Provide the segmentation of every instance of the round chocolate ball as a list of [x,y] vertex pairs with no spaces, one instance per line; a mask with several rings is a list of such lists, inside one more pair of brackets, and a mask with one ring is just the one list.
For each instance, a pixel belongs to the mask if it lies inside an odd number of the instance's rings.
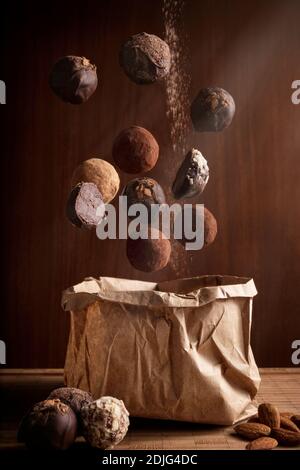
[[[205,207],[204,208],[203,214],[204,220],[204,225],[202,218],[198,222],[198,226],[204,229],[203,237],[204,235],[204,242],[203,249],[212,243],[213,243],[216,237],[218,228],[217,226],[217,222],[213,214]],[[192,214],[191,227],[194,232],[196,229],[196,217],[201,217],[196,210],[195,204],[193,204],[192,210]],[[189,240],[185,237],[184,231],[184,227],[182,224],[182,239],[177,240],[184,245],[187,243],[192,243],[195,239]]]
[[147,130],[138,126],[132,126],[123,130],[122,130],[116,138],[114,142],[112,153],[116,165],[123,171],[127,173],[134,174],[144,173],[151,170],[156,164],[159,154],[159,147],[157,142],[153,135]]
[[94,183],[79,183],[71,192],[68,199],[66,210],[66,215],[72,224],[80,228],[84,227],[90,229],[97,227],[105,215],[105,205],[102,199],[102,197],[97,187]]
[[224,89],[217,87],[202,88],[191,105],[191,117],[193,124],[195,130],[201,132],[219,132],[226,128],[230,125],[235,113],[235,103],[233,97]]
[[49,81],[50,87],[56,95],[64,101],[73,104],[81,104],[87,101],[97,88],[98,81],[96,69],[96,66],[90,63],[89,59],[82,57],[69,55],[59,59],[55,64],[50,74]]
[[209,179],[209,168],[206,160],[201,153],[201,152],[196,149],[192,149],[187,154],[178,170],[172,187],[172,191],[176,199],[188,198],[200,195],[203,191]]
[[132,36],[124,43],[120,51],[119,58],[120,64],[127,76],[134,82],[138,84],[150,84],[162,79],[169,73],[171,62],[171,56],[168,44],[160,38],[154,35],[143,32]]
[[163,204],[166,202],[165,194],[162,188],[154,179],[147,177],[140,177],[132,180],[126,185],[122,193],[123,196],[127,196],[127,202],[128,208],[134,204],[143,204],[147,209],[149,214],[151,210],[151,206],[154,204],[158,205]]
[[18,435],[18,440],[25,443],[29,449],[49,449],[64,450],[70,447],[73,443],[76,437],[77,431],[77,419],[73,410],[67,405],[63,403],[58,399],[48,399],[34,405],[30,411],[23,418],[20,425]]
[[91,158],[81,163],[75,170],[72,177],[72,187],[74,187],[81,182],[85,182],[94,183],[97,187],[105,204],[110,202],[116,195],[119,190],[120,182],[119,176],[113,165],[103,159],[95,158]]
[[49,395],[48,399],[59,399],[63,403],[67,405],[73,410],[76,415],[80,414],[82,407],[93,401],[93,397],[90,393],[80,389],[71,387],[61,387],[53,390]]
[[122,400],[106,396],[84,406],[81,411],[81,415],[83,426],[83,434],[88,443],[93,447],[104,449],[112,448],[113,447],[123,440],[127,432],[129,424],[129,414]]
[[171,245],[169,241],[162,232],[149,226],[146,231],[148,238],[139,238],[135,239],[129,238],[127,240],[127,256],[130,263],[135,269],[146,272],[154,272],[163,269],[168,264],[171,252]]

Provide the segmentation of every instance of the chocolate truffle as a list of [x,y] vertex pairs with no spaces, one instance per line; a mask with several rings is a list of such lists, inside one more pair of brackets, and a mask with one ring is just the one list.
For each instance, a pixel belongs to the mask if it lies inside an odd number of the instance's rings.
[[70,193],[66,209],[66,214],[71,223],[80,228],[85,227],[89,229],[96,227],[102,220],[105,214],[105,205],[99,192],[97,186],[93,183],[79,183]]
[[224,89],[216,87],[202,88],[191,106],[191,117],[193,124],[195,130],[201,132],[219,132],[226,128],[230,125],[235,113],[235,103],[233,97]]
[[148,238],[139,238],[135,240],[131,238],[127,238],[127,257],[133,267],[138,270],[146,272],[154,272],[163,269],[168,264],[171,252],[171,245],[169,240],[165,237],[163,233],[157,230],[152,227],[148,227],[147,231],[148,233]]
[[151,205],[155,204],[159,205],[165,203],[166,201],[164,192],[162,188],[154,179],[147,177],[142,177],[140,178],[136,178],[130,181],[125,187],[122,193],[123,196],[127,196],[127,202],[128,208],[134,204],[144,204],[149,212],[151,211]]
[[[215,218],[211,212],[204,206],[203,216],[204,214],[204,228],[202,224],[201,225],[204,229],[204,244],[203,248],[211,244],[215,240],[217,233],[217,222]],[[196,216],[200,217],[198,212],[197,212],[194,204],[193,203],[192,212],[192,230],[194,231],[196,228]],[[184,245],[187,243],[191,243],[195,240],[189,240],[185,238],[184,233],[184,226],[182,226],[182,239],[177,240]]]
[[171,64],[171,59],[170,50],[168,44],[160,38],[154,35],[143,32],[130,37],[123,45],[120,51],[119,58],[120,64],[127,76],[133,81],[138,84],[150,84],[165,77],[169,72]]
[[76,415],[79,415],[83,406],[93,401],[93,398],[91,394],[87,392],[77,388],[69,387],[61,387],[53,390],[49,395],[48,399],[59,399],[63,403],[67,405],[73,410]]
[[152,169],[156,164],[159,154],[159,147],[157,142],[153,135],[147,130],[138,126],[132,126],[120,132],[114,142],[112,153],[116,165],[124,172],[132,174],[144,173]]
[[209,179],[209,170],[206,159],[203,156],[200,151],[192,148],[187,154],[177,173],[172,187],[172,191],[176,199],[187,198],[193,197],[202,193]]
[[123,440],[127,432],[129,424],[129,414],[122,400],[106,396],[84,406],[81,411],[81,415],[83,426],[83,434],[88,443],[93,447],[104,449],[111,448]]
[[90,61],[84,57],[73,56],[71,55],[59,59],[55,64],[50,74],[49,81],[51,88],[56,95],[64,101],[73,104],[80,104],[87,101],[97,88],[98,81],[97,77],[96,66],[90,63]]
[[73,443],[76,437],[77,431],[77,419],[75,414],[69,406],[63,403],[58,399],[49,399],[38,403],[25,415],[19,427],[18,438],[18,442],[24,442],[29,449],[58,449],[63,450],[69,448]]
[[107,161],[97,158],[91,158],[81,163],[75,170],[72,177],[72,187],[74,187],[81,182],[85,182],[94,183],[97,187],[105,204],[109,203],[116,195],[119,189],[120,183],[120,179],[118,174],[114,167]]

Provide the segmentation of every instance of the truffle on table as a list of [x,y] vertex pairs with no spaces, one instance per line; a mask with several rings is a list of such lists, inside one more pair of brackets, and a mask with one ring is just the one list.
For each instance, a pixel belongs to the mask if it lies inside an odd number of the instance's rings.
[[83,434],[88,443],[93,447],[104,449],[112,448],[113,447],[123,440],[127,432],[129,424],[129,414],[122,400],[106,396],[84,406],[81,411],[81,417],[83,425]]
[[79,415],[83,406],[93,401],[93,397],[90,393],[80,389],[71,387],[60,387],[53,390],[49,395],[48,399],[59,399],[63,403],[67,405],[73,410],[76,415]]
[[195,130],[201,132],[219,132],[226,128],[230,125],[235,113],[235,103],[233,97],[224,89],[217,87],[202,88],[191,105],[191,117],[193,124]]
[[105,214],[105,205],[99,192],[97,186],[93,183],[79,183],[71,192],[68,199],[66,211],[67,216],[71,223],[80,228],[85,227],[90,229],[97,226],[101,221]]
[[63,403],[58,399],[48,399],[34,405],[24,417],[21,422],[18,433],[18,442],[24,442],[29,449],[42,449],[47,450],[51,449],[64,450],[70,447],[73,443],[76,437],[77,431],[77,419],[73,410],[67,405]]
[[159,154],[159,147],[157,142],[153,135],[147,130],[138,126],[132,126],[121,131],[119,135],[115,139],[112,152],[115,163],[123,172],[134,174],[143,173],[152,169],[156,164]]
[[127,238],[127,257],[133,267],[138,270],[146,272],[154,272],[163,269],[169,262],[171,251],[171,245],[169,241],[162,232],[149,226],[147,229],[148,238],[139,238],[137,239]]
[[123,190],[122,196],[127,196],[127,200],[128,208],[134,204],[141,204],[145,205],[148,211],[151,212],[151,206],[154,204],[158,205],[163,204],[166,202],[165,194],[162,188],[153,178],[145,177],[139,177],[141,178],[136,178],[127,183],[127,184]]
[[73,104],[80,104],[87,101],[97,88],[98,81],[96,67],[87,58],[83,57],[69,55],[58,60],[55,64],[50,74],[49,81],[50,87],[56,95],[64,101]]
[[85,182],[94,183],[97,187],[105,204],[109,203],[116,195],[119,190],[120,182],[119,176],[113,165],[102,159],[96,158],[92,158],[82,162],[75,170],[72,177],[72,187],[75,187],[78,183]]
[[150,84],[162,79],[169,73],[171,62],[171,56],[168,44],[156,35],[150,34],[144,32],[132,36],[124,43],[120,51],[119,58],[120,64],[128,77],[137,84]]
[[207,162],[199,150],[191,149],[187,154],[183,162],[178,170],[172,187],[172,191],[176,199],[187,198],[193,197],[202,193],[209,179],[209,170]]

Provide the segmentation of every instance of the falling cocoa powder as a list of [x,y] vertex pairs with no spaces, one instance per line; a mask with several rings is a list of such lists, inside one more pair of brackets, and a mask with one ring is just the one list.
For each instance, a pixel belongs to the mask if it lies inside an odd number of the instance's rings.
[[188,72],[188,56],[186,44],[187,40],[180,20],[182,18],[185,0],[163,0],[163,9],[165,32],[165,40],[169,46],[171,54],[171,65],[169,74],[165,77],[166,87],[167,115],[170,125],[171,141],[174,152],[184,155],[186,152],[186,139],[188,130],[190,125],[189,104],[190,75]]

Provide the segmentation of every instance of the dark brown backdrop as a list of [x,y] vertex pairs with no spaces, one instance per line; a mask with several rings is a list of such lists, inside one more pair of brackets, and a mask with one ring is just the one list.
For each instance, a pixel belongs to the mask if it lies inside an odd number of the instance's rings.
[[[219,224],[218,238],[210,248],[196,255],[179,269],[172,267],[158,274],[145,275],[135,271],[126,260],[123,242],[98,240],[94,233],[77,230],[65,219],[64,212],[72,171],[80,161],[93,156],[111,159],[112,139],[123,127],[138,123],[153,132],[160,144],[160,159],[152,174],[168,187],[182,156],[174,154],[171,149],[163,85],[137,86],[129,81],[118,65],[118,51],[121,43],[131,34],[144,31],[164,36],[160,1],[100,0],[74,3],[42,2],[39,7],[28,1],[10,7],[3,21],[6,27],[5,54],[1,56],[1,77],[7,83],[7,105],[1,107],[2,124],[2,237],[5,308],[1,312],[1,338],[7,343],[7,366],[12,367],[63,367],[68,331],[68,317],[60,308],[61,291],[88,276],[106,275],[156,280],[196,274],[221,273],[254,277],[259,293],[255,301],[252,344],[259,366],[291,366],[291,341],[299,337],[300,277],[299,209],[300,205],[300,108],[291,104],[291,81],[300,78],[300,2],[296,1],[187,0],[183,19],[190,44],[192,79],[191,99],[202,86],[219,85],[229,90],[236,99],[237,111],[232,126],[219,135],[189,133],[189,144],[200,149],[210,162],[211,178],[201,200],[214,212]],[[50,92],[47,82],[49,70],[56,59],[66,54],[85,55],[97,64],[100,80],[98,91],[87,104],[76,108],[61,102]]]

